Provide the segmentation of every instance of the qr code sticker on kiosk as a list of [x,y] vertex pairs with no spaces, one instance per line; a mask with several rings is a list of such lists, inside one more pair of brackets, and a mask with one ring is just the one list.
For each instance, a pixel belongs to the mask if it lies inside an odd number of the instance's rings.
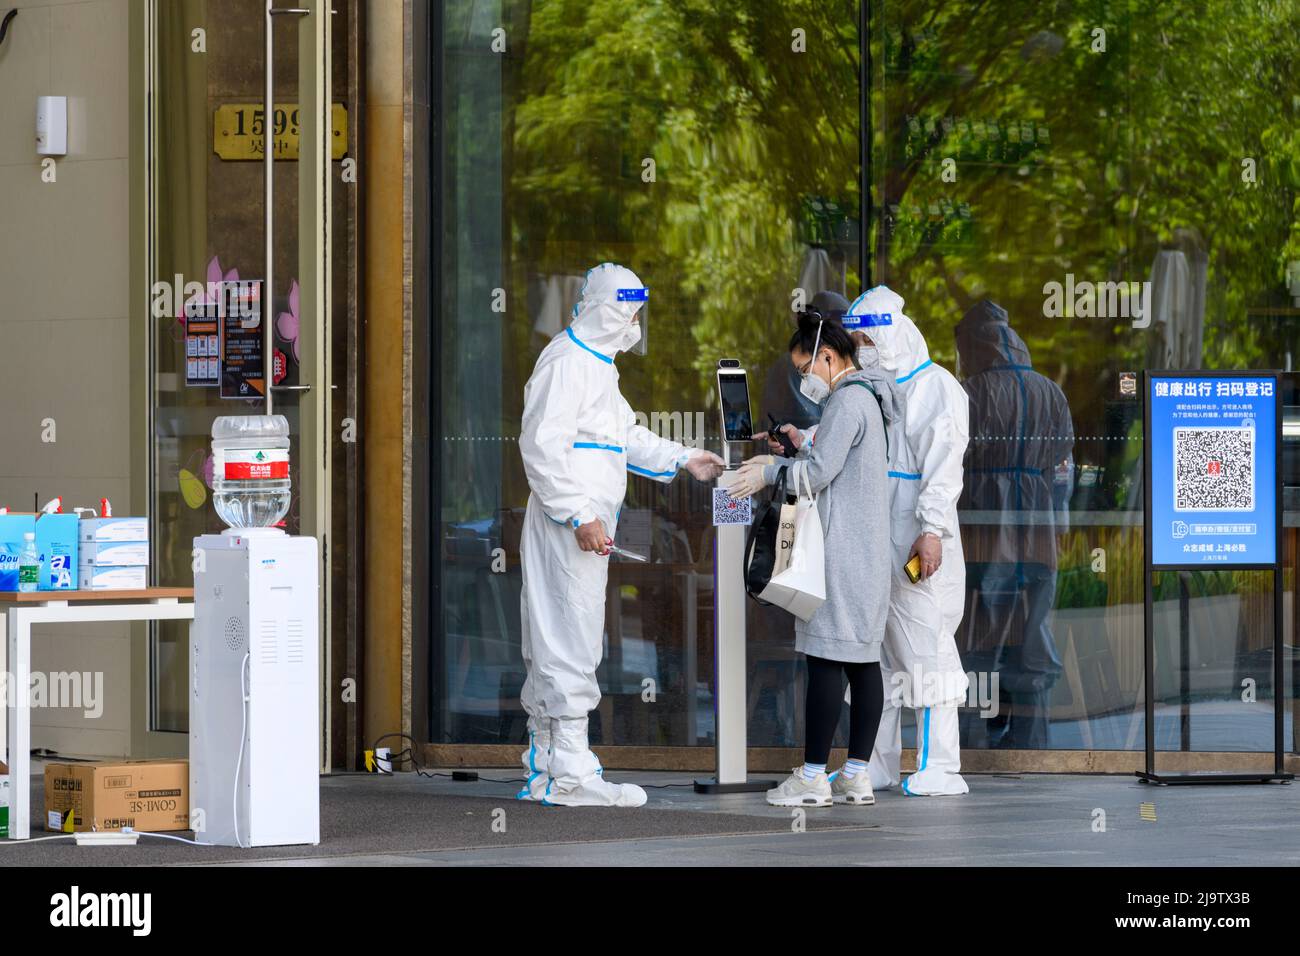
[[733,498],[722,488],[714,488],[712,502],[713,522],[714,526],[739,524],[748,525],[752,523],[752,498]]
[[1173,429],[1174,485],[1174,507],[1176,511],[1253,511],[1255,506],[1254,484],[1255,432],[1254,427],[1180,427]]

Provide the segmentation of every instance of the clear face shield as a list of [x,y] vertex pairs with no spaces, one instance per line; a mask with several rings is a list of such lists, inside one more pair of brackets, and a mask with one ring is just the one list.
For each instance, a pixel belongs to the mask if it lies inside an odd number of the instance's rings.
[[639,339],[627,350],[628,354],[644,357],[648,352],[648,289],[643,287],[638,289],[617,289],[617,302],[622,303],[627,303],[632,309],[639,327]]

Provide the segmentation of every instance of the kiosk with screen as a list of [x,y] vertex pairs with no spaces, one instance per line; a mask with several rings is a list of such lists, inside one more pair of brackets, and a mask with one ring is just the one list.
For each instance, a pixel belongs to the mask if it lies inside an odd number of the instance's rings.
[[[1150,371],[1145,374],[1144,455],[1145,561],[1144,573],[1145,771],[1136,774],[1143,782],[1160,784],[1265,782],[1293,779],[1283,771],[1283,682],[1281,530],[1281,401],[1277,372],[1197,372]],[[1153,577],[1160,572],[1180,574],[1181,750],[1190,752],[1190,602],[1187,573],[1196,570],[1259,570],[1272,572],[1274,589],[1273,682],[1274,712],[1274,772],[1158,774],[1155,769],[1155,673]]]
[[[776,785],[774,780],[749,780],[747,769],[746,616],[747,605],[742,570],[747,524],[717,524],[715,517],[714,593],[715,597],[715,709],[716,777],[694,781],[695,792],[713,794],[766,791]],[[733,462],[731,444],[753,441],[751,410],[746,372],[737,359],[720,359],[717,368],[718,390],[724,471],[717,481],[717,488],[727,489],[735,478],[743,454]]]

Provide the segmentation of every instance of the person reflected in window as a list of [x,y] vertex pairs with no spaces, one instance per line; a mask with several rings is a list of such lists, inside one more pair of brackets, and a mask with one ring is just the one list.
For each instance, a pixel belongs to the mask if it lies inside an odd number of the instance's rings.
[[985,665],[997,673],[1001,700],[999,715],[990,722],[989,746],[1019,749],[1050,748],[1050,694],[1063,669],[1050,623],[1057,585],[1058,537],[1068,529],[1068,503],[1073,483],[1073,424],[1066,396],[1057,384],[1034,369],[1027,345],[1009,324],[1007,311],[986,298],[968,310],[955,329],[960,375],[969,398],[970,435],[961,503],[967,548],[968,605],[974,615],[966,632],[977,643],[964,649],[968,665]]

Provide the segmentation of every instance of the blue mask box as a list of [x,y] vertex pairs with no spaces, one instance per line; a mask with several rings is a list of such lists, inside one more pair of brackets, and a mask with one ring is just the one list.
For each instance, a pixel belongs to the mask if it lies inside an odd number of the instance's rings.
[[36,515],[28,513],[20,514],[0,514],[0,591],[13,592],[18,590],[18,562],[24,542],[24,533],[36,531]]
[[38,590],[73,590],[77,589],[79,516],[75,514],[46,514],[38,516],[35,527],[37,549],[41,556],[42,564]]

